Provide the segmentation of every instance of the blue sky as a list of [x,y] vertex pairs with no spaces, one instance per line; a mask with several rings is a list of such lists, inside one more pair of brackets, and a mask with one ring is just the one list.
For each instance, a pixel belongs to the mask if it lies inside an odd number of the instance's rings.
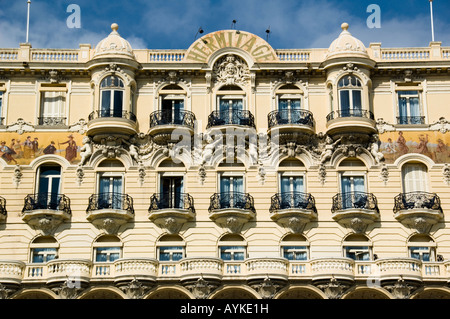
[[[266,38],[265,30],[270,27],[271,33],[268,41],[275,49],[292,48],[327,48],[334,39],[339,35],[341,22],[347,22],[351,25],[349,31],[367,46],[372,42],[381,42],[383,47],[421,47],[428,46],[431,39],[430,9],[428,0],[269,0],[135,0],[129,1],[107,0],[31,0],[30,34],[29,38],[33,48],[78,48],[80,43],[89,43],[94,46],[111,31],[110,26],[113,22],[119,23],[119,33],[130,42],[134,49],[187,49],[194,40],[200,25],[206,33],[231,28],[232,20],[237,20],[236,28],[250,32]],[[0,0],[0,48],[15,48],[26,39],[27,0]],[[450,0],[434,0],[435,41],[441,41],[443,46],[450,46]],[[381,28],[368,28],[366,21],[370,14],[366,11],[369,4],[378,4],[381,10]],[[68,28],[66,21],[70,14],[66,12],[69,4],[77,4],[81,10],[81,28]]]

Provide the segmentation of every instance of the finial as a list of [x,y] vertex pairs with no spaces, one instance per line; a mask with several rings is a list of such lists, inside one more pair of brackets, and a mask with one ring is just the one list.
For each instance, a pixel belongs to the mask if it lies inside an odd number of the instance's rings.
[[349,24],[347,23],[343,23],[341,26],[341,27],[343,31],[347,31],[349,27]]
[[111,29],[116,32],[117,32],[117,31],[119,27],[117,23],[113,23],[111,26]]

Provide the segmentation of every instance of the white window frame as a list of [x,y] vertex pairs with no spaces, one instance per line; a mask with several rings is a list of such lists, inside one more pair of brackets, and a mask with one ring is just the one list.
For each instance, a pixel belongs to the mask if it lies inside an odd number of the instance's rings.
[[421,261],[423,261],[423,256],[422,258],[423,253],[429,253],[430,255],[430,262],[435,262],[437,257],[436,253],[436,249],[437,245],[435,242],[408,242],[407,245],[408,257],[411,258],[415,258],[411,256],[414,251],[411,250],[414,248],[428,248],[428,250],[417,250],[417,253],[419,253],[421,257],[420,258]]
[[[59,258],[58,253],[59,255],[59,244],[57,243],[34,243],[30,244],[30,263],[33,263],[34,250],[37,249],[54,249],[55,254],[55,258],[53,259],[57,259]],[[45,263],[48,262],[47,257],[48,254],[49,256],[49,252],[41,252],[43,253],[39,253],[44,255],[44,261],[41,263]]]
[[[366,172],[354,171],[341,171],[343,172],[339,172],[339,187],[340,193],[343,193],[342,184],[342,177],[351,177],[349,178],[358,177],[363,177],[364,179],[364,192],[367,193],[368,193],[368,189],[367,176]],[[354,192],[354,182],[352,178],[351,187],[351,192]]]
[[299,262],[310,260],[310,254],[309,249],[310,251],[309,243],[307,242],[299,242],[293,241],[291,242],[282,242],[280,245],[280,249],[281,257],[285,258],[284,255],[285,251],[285,247],[296,247],[298,248],[290,249],[296,252],[306,252],[306,259],[304,260],[300,260],[294,259],[290,261],[294,262],[298,261]]
[[401,91],[402,92],[409,92],[413,91],[418,93],[416,94],[411,94],[406,96],[407,100],[407,107],[406,109],[407,113],[406,117],[410,117],[411,108],[410,107],[410,98],[414,97],[418,97],[419,103],[420,116],[423,116],[424,114],[422,91],[422,88],[416,87],[397,87],[395,92],[396,98],[397,112],[397,116],[400,117],[400,105],[399,100]]
[[[361,254],[365,253],[369,253],[369,261],[373,260],[373,251],[372,246],[373,246],[371,242],[356,242],[346,241],[348,242],[344,242],[342,247],[343,251],[343,257],[347,258],[351,258],[352,257],[347,257],[347,252],[350,247],[354,248],[352,250],[353,252],[357,252]],[[366,260],[359,259],[355,259],[355,261],[360,261],[364,262]]]
[[[180,259],[186,258],[186,246],[185,242],[180,241],[177,241],[173,242],[158,242],[157,245],[157,260],[161,262],[177,262],[173,260],[173,254],[181,252],[182,254],[182,258]],[[174,249],[169,251],[170,253],[170,260],[167,260],[163,261],[160,259],[161,253],[161,248],[165,248],[168,247],[175,247],[179,249]]]
[[[99,88],[100,96],[99,100],[100,102],[99,106],[99,110],[102,110],[103,102],[102,103],[103,97],[103,92],[105,91],[109,91],[110,93],[110,115],[111,117],[114,113],[115,109],[114,100],[114,91],[121,91],[123,92],[122,97],[122,112],[124,112],[126,108],[125,105],[126,92],[124,80],[120,77],[116,75],[108,75],[101,80]],[[118,78],[121,82],[123,86],[123,87],[118,86],[110,87],[102,87],[102,83],[109,77],[114,77]]]
[[[247,251],[247,245],[245,242],[239,241],[241,242],[223,242],[219,243],[218,248],[218,258],[222,259],[221,258],[222,252],[230,252],[232,256],[230,260],[225,260],[223,261],[230,262],[242,262],[246,259],[248,258]],[[243,260],[238,260],[234,259],[234,253],[241,253],[245,254]],[[239,247],[242,249],[228,249],[230,250],[225,249],[225,247]]]
[[307,193],[306,186],[306,176],[305,172],[285,171],[279,171],[278,174],[278,190],[280,194],[282,192],[281,188],[282,184],[281,181],[283,177],[289,177],[290,179],[290,191],[292,194],[293,190],[293,177],[302,177],[303,181],[303,193]]
[[[427,165],[426,165],[422,163],[406,163],[402,166],[401,170],[402,186],[403,193],[415,192],[413,190],[409,189],[407,190],[410,186],[405,185],[412,183],[405,180],[406,175],[404,171],[406,167],[411,166],[421,167],[425,168],[425,171],[416,171],[416,174],[424,174],[423,178],[416,178],[416,183],[414,184],[414,188],[423,188],[419,190],[415,190],[415,191],[420,192],[428,192],[429,188],[429,171]],[[418,184],[417,185],[417,181],[418,180],[422,183]]]
[[[354,110],[353,95],[352,91],[360,91],[361,93],[361,110],[364,110],[364,102],[363,95],[364,91],[363,88],[363,84],[361,80],[358,76],[347,74],[346,74],[339,79],[337,83],[338,100],[339,102],[338,110],[342,111],[341,91],[345,90],[349,91],[349,110]],[[344,77],[353,77],[357,79],[357,80],[361,85],[362,86],[357,86],[349,85],[341,87],[339,84]]]
[[[119,257],[117,259],[123,258],[122,257],[123,244],[120,242],[95,242],[93,245],[93,261],[96,263],[110,263],[115,261],[110,261],[110,255],[113,253],[119,253]],[[96,261],[98,252],[98,250],[100,250],[103,248],[107,248],[112,249],[107,251],[106,256],[107,254],[107,261]]]

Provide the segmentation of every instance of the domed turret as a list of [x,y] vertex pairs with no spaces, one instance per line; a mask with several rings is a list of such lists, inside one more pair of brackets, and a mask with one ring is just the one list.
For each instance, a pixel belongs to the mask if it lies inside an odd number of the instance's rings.
[[104,58],[117,57],[135,59],[132,48],[129,42],[120,36],[117,31],[119,27],[115,22],[111,26],[112,31],[109,36],[102,40],[98,43],[95,49],[94,55],[93,59]]
[[326,58],[327,60],[329,59],[343,57],[356,57],[369,58],[366,48],[362,42],[356,38],[352,36],[348,30],[349,26],[348,23],[343,23],[341,26],[342,30],[343,30],[337,39],[333,41],[328,50]]

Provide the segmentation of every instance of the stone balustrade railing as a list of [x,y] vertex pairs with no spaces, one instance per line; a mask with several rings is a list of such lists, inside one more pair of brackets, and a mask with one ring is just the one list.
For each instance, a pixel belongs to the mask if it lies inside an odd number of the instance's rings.
[[19,51],[18,49],[0,49],[0,61],[15,61],[18,59],[18,55]]
[[395,258],[381,259],[374,261],[357,261],[347,258],[320,258],[307,261],[289,261],[283,258],[252,258],[241,261],[224,261],[218,258],[186,258],[179,261],[167,262],[162,262],[149,258],[132,258],[122,259],[109,263],[93,263],[88,260],[61,260],[57,259],[44,264],[27,264],[16,261],[0,261],[0,283],[43,282],[55,282],[69,280],[78,280],[86,282],[93,280],[129,280],[136,279],[154,280],[158,279],[177,280],[195,279],[201,276],[224,280],[244,278],[251,279],[270,277],[287,280],[291,279],[326,280],[334,277],[338,279],[361,280],[374,279],[385,280],[397,280],[401,275],[404,279],[419,280],[450,280],[450,261],[442,262],[423,262],[419,260],[408,258]]
[[[29,44],[21,44],[20,48],[0,49],[0,62],[38,62],[43,63],[47,62],[52,63],[84,63],[90,60],[94,55],[94,50],[88,45],[80,44],[80,49],[33,49]],[[377,43],[370,44],[367,50],[369,57],[378,62],[397,62],[450,60],[450,47],[442,47],[440,42],[432,42],[429,47],[413,48],[381,48],[381,44]],[[328,52],[327,49],[277,49],[275,51],[280,63],[320,63],[324,61]],[[140,49],[134,51],[136,59],[140,63],[178,63],[184,61],[187,50],[166,50]]]

